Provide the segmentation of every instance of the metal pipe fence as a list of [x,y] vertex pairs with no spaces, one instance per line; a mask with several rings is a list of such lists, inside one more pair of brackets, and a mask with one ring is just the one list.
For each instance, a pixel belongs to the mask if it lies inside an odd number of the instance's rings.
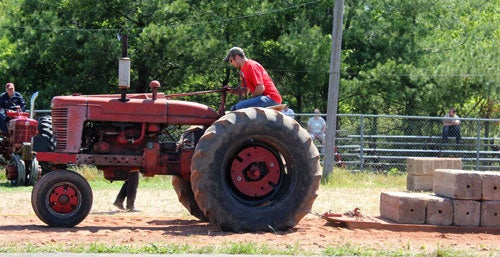
[[[462,158],[463,169],[469,170],[492,171],[500,171],[500,119],[460,118],[461,143],[457,143],[455,137],[450,137],[446,140],[442,138],[443,126],[443,117],[383,115],[351,114],[338,114],[337,119],[337,130],[335,143],[338,153],[336,163],[348,170],[382,172],[395,171],[406,172],[406,158],[411,157],[429,157]],[[295,118],[303,127],[307,129],[307,122],[314,114],[310,113],[302,114],[296,113]],[[51,114],[49,110],[35,110],[35,118]],[[319,149],[323,148],[320,142],[316,142]],[[180,136],[182,127],[177,127],[178,131]],[[326,115],[321,116],[326,120]]]

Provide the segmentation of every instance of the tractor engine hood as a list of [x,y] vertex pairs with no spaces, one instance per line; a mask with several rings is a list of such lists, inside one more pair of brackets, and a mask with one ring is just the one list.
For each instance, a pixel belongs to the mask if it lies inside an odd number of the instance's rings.
[[158,93],[155,101],[150,94],[127,94],[127,101],[122,102],[119,94],[103,95],[85,95],[63,96],[57,96],[52,99],[51,107],[53,111],[62,111],[67,112],[68,119],[78,123],[86,120],[101,121],[152,123],[156,123],[182,125],[209,125],[219,118],[218,112],[207,106],[202,104],[187,101],[167,99],[163,93]]

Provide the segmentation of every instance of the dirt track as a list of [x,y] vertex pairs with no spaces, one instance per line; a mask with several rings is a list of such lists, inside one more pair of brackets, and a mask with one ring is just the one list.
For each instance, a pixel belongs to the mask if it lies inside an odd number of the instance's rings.
[[175,244],[187,244],[196,249],[205,246],[217,247],[237,242],[252,243],[280,249],[302,249],[318,254],[327,247],[348,244],[352,247],[361,246],[365,248],[392,250],[413,250],[417,252],[433,252],[437,247],[466,250],[477,255],[500,256],[498,245],[500,235],[480,233],[471,234],[430,232],[415,231],[411,232],[400,232],[372,229],[349,229],[338,226],[312,214],[307,215],[296,227],[288,231],[272,233],[247,233],[239,234],[222,232],[218,228],[197,220],[188,214],[176,200],[175,194],[165,194],[158,191],[142,192],[136,205],[143,208],[141,212],[134,213],[118,212],[110,204],[116,192],[112,191],[94,192],[94,205],[90,215],[79,225],[71,229],[50,228],[38,219],[31,209],[28,194],[0,195],[0,247],[23,244],[44,245],[58,244],[65,246],[88,244],[92,242],[110,245],[134,245],[139,246],[154,243],[158,245]]

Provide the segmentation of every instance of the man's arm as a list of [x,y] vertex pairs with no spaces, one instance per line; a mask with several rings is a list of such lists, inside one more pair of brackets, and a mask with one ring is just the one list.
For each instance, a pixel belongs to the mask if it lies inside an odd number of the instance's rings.
[[449,115],[445,115],[447,116],[444,116],[443,123],[444,126],[449,126],[453,125],[453,121]]
[[231,88],[228,92],[234,95],[240,95],[245,96],[249,93],[249,89],[247,87],[243,87],[237,86],[239,87]]
[[262,95],[265,89],[265,86],[262,84],[258,84],[255,88],[254,92],[252,94],[253,96],[257,96]]
[[6,93],[2,93],[1,95],[0,93],[0,108],[4,109],[5,110],[9,108],[6,105],[5,107],[6,98],[5,100],[5,95],[7,95]]
[[19,99],[18,103],[20,107],[21,111],[24,111],[22,112],[26,111],[26,105],[27,107],[26,103],[23,98],[21,94],[18,94]]

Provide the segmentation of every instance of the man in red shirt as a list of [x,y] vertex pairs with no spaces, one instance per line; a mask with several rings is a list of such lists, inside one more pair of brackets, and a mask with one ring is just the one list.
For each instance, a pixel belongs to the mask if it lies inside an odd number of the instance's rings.
[[241,84],[239,87],[231,89],[229,92],[236,95],[252,93],[252,97],[239,102],[230,109],[235,110],[250,107],[266,107],[281,104],[282,98],[269,75],[261,64],[253,60],[246,57],[242,48],[234,47],[229,50],[227,55],[223,60],[230,63],[231,65],[240,70],[240,78]]

